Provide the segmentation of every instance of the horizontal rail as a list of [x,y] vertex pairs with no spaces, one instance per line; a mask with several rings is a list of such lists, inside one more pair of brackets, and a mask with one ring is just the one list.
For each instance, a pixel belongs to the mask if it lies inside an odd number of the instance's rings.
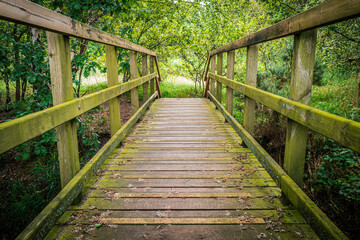
[[124,39],[115,36],[75,20],[31,2],[23,0],[0,0],[0,19],[16,22],[22,24],[27,25],[46,30],[93,41],[118,47],[143,53],[154,56],[156,56],[155,52]]
[[82,191],[83,188],[104,162],[127,135],[135,124],[145,112],[152,102],[158,96],[156,91],[143,105],[116,133],[96,154],[75,176],[60,192],[42,211],[27,227],[16,239],[44,239],[47,234],[56,223],[57,221]]
[[23,143],[48,131],[82,114],[103,103],[128,91],[156,77],[158,73],[153,73],[142,77],[138,78],[125,83],[102,90],[89,95],[66,102],[35,113],[0,124],[0,154],[5,152]]
[[260,103],[301,124],[314,131],[334,140],[339,143],[355,151],[360,152],[360,123],[323,111],[319,110],[298,102],[261,90],[212,73],[208,73],[210,77]]
[[210,56],[225,52],[272,40],[295,34],[316,28],[359,16],[360,16],[360,1],[356,0],[330,0],[306,11],[289,18],[245,37],[223,46],[210,52]]
[[218,109],[242,139],[246,145],[254,154],[274,180],[279,185],[283,192],[294,206],[303,214],[307,221],[311,224],[318,235],[323,239],[337,239],[341,240],[343,239],[348,239],[325,214],[321,210],[284,171],[276,162],[262,147],[235,119],[217,100],[209,91],[208,96],[214,103]]

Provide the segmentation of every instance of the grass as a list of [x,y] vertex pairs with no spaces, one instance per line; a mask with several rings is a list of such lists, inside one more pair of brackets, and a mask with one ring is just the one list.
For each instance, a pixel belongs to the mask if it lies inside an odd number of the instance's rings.
[[163,98],[189,98],[202,97],[202,93],[199,89],[196,93],[195,90],[194,85],[191,85],[187,83],[178,83],[175,81],[171,81],[163,80],[160,85],[161,93]]

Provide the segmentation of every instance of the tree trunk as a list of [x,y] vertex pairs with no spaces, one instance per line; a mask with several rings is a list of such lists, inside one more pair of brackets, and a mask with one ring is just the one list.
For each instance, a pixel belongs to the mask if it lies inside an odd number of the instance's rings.
[[24,100],[27,87],[27,82],[26,78],[23,78],[22,83],[21,99],[23,102]]
[[5,80],[6,88],[6,104],[5,102],[6,106],[6,110],[8,111],[9,109],[8,104],[11,103],[10,90],[9,83],[9,79],[7,76]]

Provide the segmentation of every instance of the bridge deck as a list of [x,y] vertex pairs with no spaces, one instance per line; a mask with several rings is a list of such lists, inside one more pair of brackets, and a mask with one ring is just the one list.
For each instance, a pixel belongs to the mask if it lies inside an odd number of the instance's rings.
[[317,239],[316,235],[298,212],[281,201],[281,191],[256,158],[249,150],[241,146],[241,140],[211,103],[206,99],[161,99],[156,101],[125,142],[107,159],[98,175],[84,191],[85,197],[78,203],[69,208],[46,238],[51,239],[70,239],[76,237],[94,239],[256,239],[260,238],[271,239]]

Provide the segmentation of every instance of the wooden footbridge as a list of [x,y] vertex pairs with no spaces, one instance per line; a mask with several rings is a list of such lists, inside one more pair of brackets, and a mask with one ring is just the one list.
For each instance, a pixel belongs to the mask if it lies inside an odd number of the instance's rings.
[[[111,35],[24,0],[0,0],[0,18],[46,30],[50,65],[54,107],[4,123],[0,124],[0,154],[56,127],[62,190],[17,238],[20,239],[235,239],[346,239],[346,237],[318,207],[311,201],[301,189],[307,136],[309,128],[355,151],[360,151],[360,124],[313,108],[309,107],[316,41],[316,28],[360,16],[360,2],[349,0],[332,0],[260,31],[219,48],[210,53],[205,74],[206,88],[202,99],[161,99],[160,84],[161,80],[156,53],[143,47]],[[294,52],[290,99],[283,98],[256,88],[257,58],[258,44],[275,39],[294,35]],[[69,36],[95,41],[106,45],[106,56],[108,88],[80,98],[73,99],[70,58]],[[111,138],[84,167],[80,169],[77,143],[75,117],[107,101],[110,107]],[[280,167],[252,136],[254,125],[255,100],[288,117],[284,170]],[[129,49],[131,81],[118,84],[116,48]],[[233,81],[235,49],[247,47],[247,64],[246,84]],[[133,117],[122,126],[120,120],[120,109],[118,96],[131,90]],[[233,89],[245,95],[245,109],[243,126],[232,117]],[[137,76],[137,52],[142,53],[142,77]],[[142,84],[146,102],[139,107],[138,88]],[[227,53],[227,76],[223,77],[223,53]],[[227,86],[225,108],[221,103],[223,85]],[[148,55],[151,64],[148,69]]]

